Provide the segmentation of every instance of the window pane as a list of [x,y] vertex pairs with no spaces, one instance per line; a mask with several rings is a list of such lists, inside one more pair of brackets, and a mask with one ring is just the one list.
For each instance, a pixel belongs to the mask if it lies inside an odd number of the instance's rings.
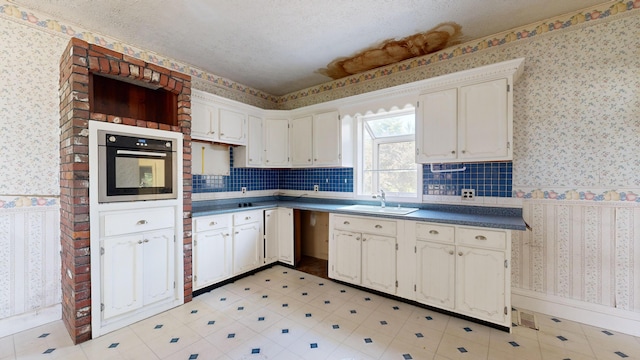
[[363,170],[373,170],[374,167],[373,162],[373,141],[370,135],[365,131],[363,138]]
[[393,195],[400,196],[403,194],[414,196],[417,190],[417,170],[408,170],[406,171],[382,171],[378,172],[380,184],[380,188],[389,193],[397,193]]
[[394,136],[413,135],[415,132],[415,114],[409,114],[400,116],[378,119],[365,120],[373,136],[377,138]]
[[414,153],[415,141],[409,142],[385,143],[379,144],[378,170],[409,169],[416,169],[416,166]]

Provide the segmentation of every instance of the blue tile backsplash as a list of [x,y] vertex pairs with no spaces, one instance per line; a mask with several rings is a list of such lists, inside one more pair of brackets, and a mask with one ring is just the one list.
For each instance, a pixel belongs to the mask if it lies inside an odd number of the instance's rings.
[[475,189],[475,196],[498,197],[512,197],[512,162],[485,162],[481,163],[441,164],[434,164],[434,170],[442,170],[463,168],[466,167],[465,171],[436,173],[431,172],[429,165],[423,165],[423,193],[426,195],[450,195],[461,196],[461,189]]
[[[218,175],[193,175],[193,193],[220,192],[240,192],[242,187],[246,187],[248,191],[269,190],[294,190],[313,191],[313,185],[319,185],[319,191],[338,192],[354,192],[354,179],[353,168],[276,169],[240,168],[233,168],[233,148],[230,149],[230,175],[226,176]],[[512,197],[512,162],[485,162],[483,163],[439,164],[434,165],[434,170],[454,169],[466,167],[466,171],[456,172],[432,173],[429,165],[423,165],[423,195],[442,195],[461,196],[461,189],[475,189],[475,196],[500,197]]]

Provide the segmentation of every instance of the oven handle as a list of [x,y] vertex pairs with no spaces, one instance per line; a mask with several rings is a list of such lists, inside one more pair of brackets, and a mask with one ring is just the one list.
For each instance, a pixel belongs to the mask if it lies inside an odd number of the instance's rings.
[[165,153],[152,152],[138,151],[122,150],[118,150],[115,152],[119,155],[141,155],[146,156],[161,157],[165,157],[168,155]]

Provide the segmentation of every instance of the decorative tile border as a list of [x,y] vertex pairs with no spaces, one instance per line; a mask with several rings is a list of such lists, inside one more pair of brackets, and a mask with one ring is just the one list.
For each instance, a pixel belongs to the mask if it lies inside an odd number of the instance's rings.
[[511,30],[472,41],[425,56],[411,59],[395,64],[319,85],[281,96],[275,96],[204,71],[174,60],[163,57],[153,52],[135,48],[104,36],[80,29],[75,29],[70,25],[51,19],[47,19],[30,11],[4,1],[0,2],[0,16],[7,18],[21,20],[35,26],[54,33],[78,38],[139,59],[190,75],[194,78],[203,79],[219,87],[255,97],[261,100],[275,103],[277,108],[286,108],[286,103],[292,101],[375,80],[420,68],[457,57],[531,38],[550,32],[555,32],[593,21],[597,21],[626,12],[640,9],[640,0],[621,0],[613,4],[605,3],[577,12],[568,14],[529,25],[525,28],[518,30]]
[[545,190],[539,189],[517,189],[513,191],[513,197],[523,199],[542,199],[564,201],[576,201],[578,200],[596,202],[624,202],[640,204],[640,189],[623,190],[613,189],[593,189],[589,190],[569,189],[549,189]]
[[59,206],[59,199],[56,197],[43,197],[21,196],[0,196],[0,209],[12,209],[16,208],[37,207],[44,207]]

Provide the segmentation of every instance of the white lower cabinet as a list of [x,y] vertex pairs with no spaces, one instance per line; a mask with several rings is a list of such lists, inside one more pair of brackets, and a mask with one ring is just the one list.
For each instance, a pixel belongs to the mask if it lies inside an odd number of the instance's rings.
[[511,325],[509,260],[510,250],[510,230],[504,230],[459,226],[453,226],[407,221],[408,232],[415,240],[415,262],[416,276],[415,297],[416,301],[508,327]]
[[193,288],[198,289],[225,279],[231,276],[232,270],[232,239],[229,219],[229,215],[221,215],[199,218],[194,220],[193,249]]
[[263,225],[262,210],[252,210],[227,214],[197,217],[193,219],[193,289],[197,290],[257,268],[263,264]]
[[[130,312],[160,301],[173,299],[175,292],[175,277],[174,240],[175,232],[172,221],[163,223],[155,222],[150,218],[146,220],[146,211],[135,211],[131,212],[108,213],[102,216],[103,219],[111,217],[120,217],[122,221],[116,229],[112,228],[108,221],[104,222],[107,226],[103,227],[102,234],[116,234],[112,236],[101,237],[100,244],[101,262],[100,260],[102,320],[107,320]],[[174,209],[153,210],[166,218],[171,218]],[[131,233],[121,233],[125,231],[131,231],[128,225],[132,227],[138,226],[139,232]],[[155,230],[158,227],[167,228]]]
[[330,218],[329,260],[329,277],[392,294],[396,294],[396,235],[397,221],[384,219],[337,215],[331,213]]
[[293,209],[289,208],[277,208],[275,209],[265,210],[265,238],[264,242],[265,252],[265,256],[264,263],[267,264],[279,261],[293,266],[295,261],[294,255],[293,214]]

